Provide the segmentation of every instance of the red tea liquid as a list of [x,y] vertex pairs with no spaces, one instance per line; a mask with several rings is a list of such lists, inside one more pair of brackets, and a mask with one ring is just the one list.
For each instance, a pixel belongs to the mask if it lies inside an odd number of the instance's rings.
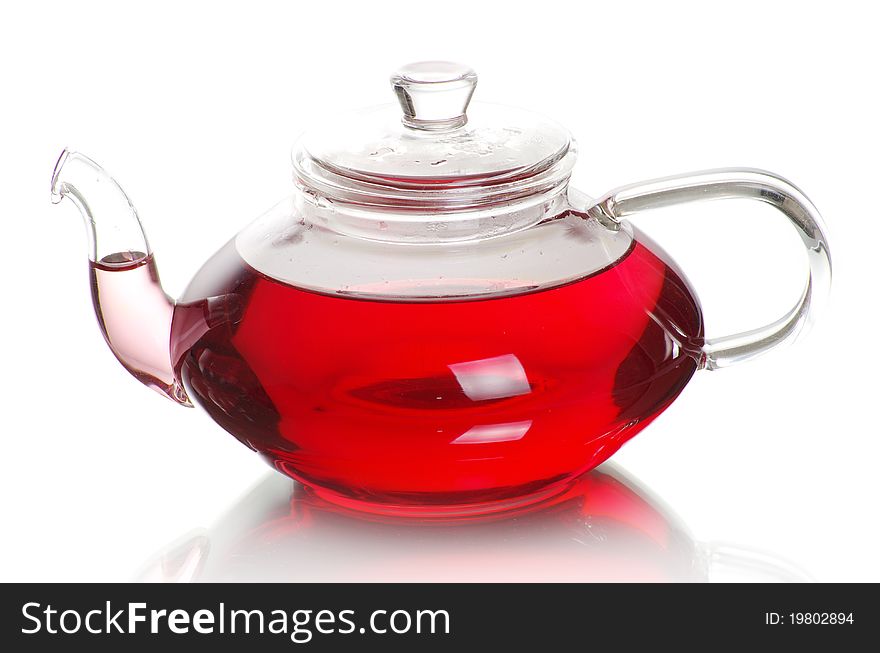
[[127,251],[112,254],[90,264],[90,278],[93,302],[100,327],[106,341],[117,358],[126,369],[143,383],[164,395],[186,404],[172,372],[167,335],[172,321],[174,303],[162,290],[153,256],[140,252]]
[[172,336],[172,359],[191,399],[205,408],[222,426],[285,473],[315,488],[329,499],[375,510],[477,510],[540,498],[561,489],[576,476],[602,462],[655,417],[676,397],[698,366],[703,323],[697,300],[680,274],[638,241],[618,263],[587,278],[550,289],[486,300],[380,301],[306,291],[261,275],[246,264],[229,244],[205,266],[175,309]]

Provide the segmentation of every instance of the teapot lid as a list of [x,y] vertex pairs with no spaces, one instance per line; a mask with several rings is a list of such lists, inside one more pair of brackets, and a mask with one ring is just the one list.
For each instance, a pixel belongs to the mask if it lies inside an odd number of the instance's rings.
[[470,102],[477,83],[477,74],[468,66],[451,62],[429,61],[406,65],[390,77],[399,104],[376,107],[337,118],[306,134],[299,142],[293,156],[297,181],[306,192],[330,199],[390,207],[464,209],[496,201],[516,199],[566,182],[575,157],[575,144],[568,131],[551,120],[520,109]]

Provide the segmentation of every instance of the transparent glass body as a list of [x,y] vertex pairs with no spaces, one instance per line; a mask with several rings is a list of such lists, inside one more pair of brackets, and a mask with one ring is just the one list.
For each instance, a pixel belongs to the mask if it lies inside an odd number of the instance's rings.
[[[255,235],[246,230],[203,267],[176,305],[170,341],[175,370],[191,397],[231,433],[262,454],[279,469],[336,499],[382,510],[410,510],[433,514],[449,510],[476,510],[541,498],[607,458],[669,404],[700,365],[703,330],[699,306],[682,274],[657,247],[625,228],[610,230],[593,218],[568,207],[539,225],[483,240],[430,245],[369,241],[316,224],[300,212],[285,216],[293,231],[272,229],[281,242],[254,249]],[[282,278],[269,273],[280,259],[302,261],[300,278]]]
[[[803,328],[830,280],[830,259],[818,212],[796,187],[769,173],[746,169],[710,171],[623,187],[595,201],[567,185],[577,149],[565,131],[550,121],[507,109],[467,112],[477,77],[467,67],[433,62],[407,67],[391,78],[403,115],[372,110],[344,123],[362,137],[360,141],[324,128],[305,138],[293,154],[296,191],[237,235],[201,268],[181,298],[173,301],[162,291],[154,260],[133,207],[119,186],[91,159],[65,151],[52,177],[53,199],[72,198],[89,226],[93,301],[106,340],[124,366],[141,381],[179,403],[200,405],[224,428],[279,469],[338,504],[378,513],[444,517],[516,508],[548,498],[609,457],[671,404],[697,369],[714,369],[753,357],[790,340]],[[706,339],[700,306],[684,274],[666,254],[623,219],[632,213],[674,203],[743,196],[775,205],[799,231],[808,251],[809,279],[795,307],[773,324],[725,338]]]

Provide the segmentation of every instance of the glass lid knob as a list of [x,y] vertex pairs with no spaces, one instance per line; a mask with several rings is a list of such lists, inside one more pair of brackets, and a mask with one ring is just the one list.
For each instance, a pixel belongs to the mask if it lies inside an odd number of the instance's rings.
[[468,66],[458,63],[443,61],[425,61],[406,65],[399,69],[391,78],[392,85],[403,112],[402,122],[408,128],[426,131],[445,131],[455,129],[467,123],[466,111],[477,83],[477,74]]

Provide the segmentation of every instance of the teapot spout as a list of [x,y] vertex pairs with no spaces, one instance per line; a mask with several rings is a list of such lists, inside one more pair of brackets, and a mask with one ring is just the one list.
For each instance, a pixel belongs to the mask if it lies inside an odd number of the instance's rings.
[[185,390],[174,372],[170,351],[170,337],[174,302],[162,289],[154,258],[135,209],[121,187],[96,162],[81,154],[64,149],[57,162],[52,176],[51,197],[54,204],[68,198],[75,204],[84,219],[88,235],[92,300],[98,321],[106,342],[122,365],[138,380],[179,404],[191,406]]

